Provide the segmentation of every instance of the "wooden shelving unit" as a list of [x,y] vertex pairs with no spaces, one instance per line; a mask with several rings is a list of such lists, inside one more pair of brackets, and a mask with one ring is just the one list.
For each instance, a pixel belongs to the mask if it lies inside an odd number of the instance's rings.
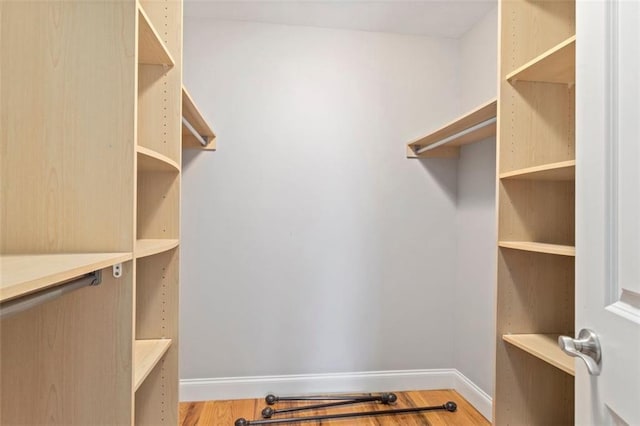
[[526,81],[558,83],[575,84],[575,52],[576,36],[573,35],[511,73],[506,77],[509,82]]
[[[184,118],[189,124],[182,122],[182,143],[184,148],[197,148],[207,150],[216,150],[216,145],[215,134],[206,121],[188,92],[184,86],[182,88],[182,114]],[[199,139],[201,139],[207,144],[203,145]]]
[[29,255],[0,255],[0,265],[2,272],[0,276],[0,302],[6,301],[48,288],[91,272],[103,269],[116,264],[125,262],[132,259],[131,253],[79,253],[75,254],[51,254]]
[[569,181],[575,181],[575,160],[568,160],[570,161],[565,161],[526,168],[503,173],[500,174],[500,179],[527,180]]
[[566,256],[575,256],[575,247],[571,246],[525,241],[499,241],[499,247],[525,251]]
[[[10,2],[2,5],[3,31],[0,72],[11,84],[3,87],[0,99],[2,137],[0,151],[0,228],[0,301],[10,301],[102,269],[102,284],[69,292],[3,319],[0,328],[0,424],[55,424],[176,425],[178,421],[178,316],[180,229],[182,46],[182,1],[141,0],[133,2],[59,2],[52,16],[49,2]],[[43,28],[57,28],[43,37]],[[123,265],[114,275],[111,265]],[[41,52],[56,52],[55,59]]]
[[136,340],[134,346],[134,390],[138,391],[138,389],[169,348],[171,344],[171,339],[150,339],[148,340]]
[[483,124],[490,120],[495,120],[497,113],[497,100],[494,99],[473,110],[423,137],[408,143],[407,148],[407,158],[456,157],[459,155],[459,148],[460,146],[480,141],[496,134],[496,126],[495,121],[484,125]]
[[523,334],[519,335],[504,335],[503,340],[520,349],[546,362],[575,377],[575,359],[565,354],[558,345],[558,340],[559,334]]
[[136,259],[142,258],[160,253],[173,249],[179,245],[179,239],[141,239],[136,241],[135,251],[134,254]]
[[498,153],[498,259],[496,337],[496,372],[493,423],[497,425],[517,424],[538,425],[572,425],[574,421],[574,392],[573,359],[563,354],[557,344],[557,334],[573,335],[574,327],[575,271],[575,100],[575,1],[514,0],[500,2],[499,106]]
[[163,65],[173,67],[175,63],[170,53],[146,13],[143,7],[139,5],[138,12],[138,19],[139,23],[138,32],[139,43],[138,48],[138,63],[150,65]]

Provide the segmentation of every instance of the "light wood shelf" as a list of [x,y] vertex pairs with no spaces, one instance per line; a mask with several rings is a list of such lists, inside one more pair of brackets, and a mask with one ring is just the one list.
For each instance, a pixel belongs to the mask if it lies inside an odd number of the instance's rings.
[[136,241],[135,251],[134,254],[136,259],[142,258],[167,251],[173,249],[179,245],[179,239],[140,239]]
[[38,254],[16,255],[4,255],[0,256],[1,271],[0,276],[0,302],[2,302],[32,293],[104,268],[133,259],[131,253],[81,253],[79,254]]
[[182,143],[184,148],[197,148],[207,150],[216,150],[216,145],[215,134],[206,121],[188,92],[184,86],[182,88],[182,115],[191,125],[198,134],[207,141],[207,145],[203,146],[196,138],[191,130],[183,123],[182,126]]
[[560,245],[525,241],[499,241],[499,247],[526,251],[566,256],[575,256],[575,246]]
[[500,174],[500,179],[527,180],[569,181],[575,181],[575,160],[569,160],[555,163],[526,168],[503,173]]
[[138,15],[139,19],[138,36],[139,45],[138,46],[138,63],[148,65],[165,65],[169,67],[174,67],[175,63],[170,53],[142,7],[138,4]]
[[[407,158],[414,158],[445,157],[454,157],[458,156],[460,146],[480,141],[496,134],[496,123],[488,124],[482,127],[466,132],[467,130],[471,129],[480,124],[496,117],[497,111],[497,100],[494,99],[452,121],[425,136],[411,142],[407,146]],[[418,151],[428,147],[432,147],[419,154]]]
[[137,390],[170,347],[172,342],[171,339],[148,339],[143,340],[136,340],[134,344],[134,390]]
[[151,149],[138,145],[136,149],[138,154],[138,170],[141,171],[174,172],[180,172],[180,166],[174,161],[166,156],[158,153]]
[[506,77],[509,82],[526,81],[575,84],[575,52],[576,36],[574,35],[567,39],[510,73]]
[[503,336],[503,340],[520,349],[548,363],[575,377],[575,359],[564,353],[559,347],[557,342],[559,334],[509,334]]

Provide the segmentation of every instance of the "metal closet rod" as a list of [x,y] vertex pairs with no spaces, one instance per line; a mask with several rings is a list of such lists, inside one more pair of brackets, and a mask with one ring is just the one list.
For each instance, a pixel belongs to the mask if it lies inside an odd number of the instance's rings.
[[445,144],[450,141],[463,136],[477,130],[497,122],[497,117],[493,117],[488,119],[473,126],[463,130],[440,141],[436,143],[425,146],[416,151],[416,154],[420,154],[429,150],[434,149]]
[[102,281],[102,271],[98,270],[61,285],[50,288],[15,299],[0,303],[0,320],[7,318],[39,305],[46,302],[57,298],[65,294],[80,288],[90,286],[98,286]]
[[202,146],[206,146],[208,142],[208,138],[201,135],[199,133],[191,124],[185,117],[182,117],[182,122],[193,135],[200,143]]

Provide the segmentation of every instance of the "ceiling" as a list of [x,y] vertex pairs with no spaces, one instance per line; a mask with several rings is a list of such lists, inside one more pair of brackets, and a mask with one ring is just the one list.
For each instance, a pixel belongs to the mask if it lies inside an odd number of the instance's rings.
[[247,1],[185,0],[184,12],[187,17],[209,18],[227,20],[250,21],[267,23],[384,32],[440,37],[459,38],[497,4],[497,0],[479,0],[403,1],[397,0],[375,1],[348,1],[341,0],[319,1],[298,0],[294,1]]

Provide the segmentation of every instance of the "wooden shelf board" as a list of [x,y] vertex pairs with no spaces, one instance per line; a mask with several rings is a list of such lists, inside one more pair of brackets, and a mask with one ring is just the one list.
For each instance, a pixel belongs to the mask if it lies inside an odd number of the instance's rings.
[[576,161],[573,160],[572,160],[521,169],[503,173],[500,174],[500,179],[529,180],[567,181],[571,181],[575,180],[575,169]]
[[6,301],[54,286],[100,269],[106,268],[115,264],[125,262],[132,259],[132,253],[81,253],[77,254],[40,254],[0,255],[0,302]]
[[554,366],[571,375],[575,376],[575,362],[574,358],[564,353],[557,344],[558,334],[511,334],[502,336],[503,340]]
[[179,245],[179,239],[140,239],[136,241],[135,250],[134,254],[136,259],[142,258],[167,251],[173,249]]
[[573,84],[575,83],[575,55],[576,35],[573,36],[562,42],[505,76],[509,82],[528,81]]
[[[457,151],[452,150],[452,148],[480,141],[496,134],[496,123],[490,124],[458,137],[454,138],[442,145],[435,147],[420,154],[415,154],[419,149],[433,145],[441,141],[473,127],[483,122],[496,117],[497,111],[497,101],[494,99],[477,108],[423,137],[409,143],[407,149],[409,158],[419,158],[457,156]],[[429,150],[434,152],[429,154]],[[443,155],[438,155],[438,151]],[[456,155],[452,155],[455,151]]]
[[524,241],[499,241],[498,245],[500,247],[519,250],[558,255],[569,256],[575,256],[575,247],[571,246],[552,244]]
[[144,340],[136,340],[134,346],[134,389],[137,390],[146,378],[169,348],[172,342],[171,339],[146,339]]
[[182,126],[183,146],[208,150],[215,150],[216,148],[214,133],[195,104],[192,98],[184,86],[182,88],[182,115],[195,129],[200,135],[208,139],[208,143],[206,146],[202,146],[196,139],[188,128],[183,124]]
[[136,149],[138,154],[138,170],[145,171],[174,172],[180,172],[180,167],[176,162],[171,159],[148,148],[138,145]]
[[174,67],[175,63],[170,53],[156,30],[141,5],[138,5],[139,26],[138,31],[138,63],[150,65],[165,65],[169,67]]

